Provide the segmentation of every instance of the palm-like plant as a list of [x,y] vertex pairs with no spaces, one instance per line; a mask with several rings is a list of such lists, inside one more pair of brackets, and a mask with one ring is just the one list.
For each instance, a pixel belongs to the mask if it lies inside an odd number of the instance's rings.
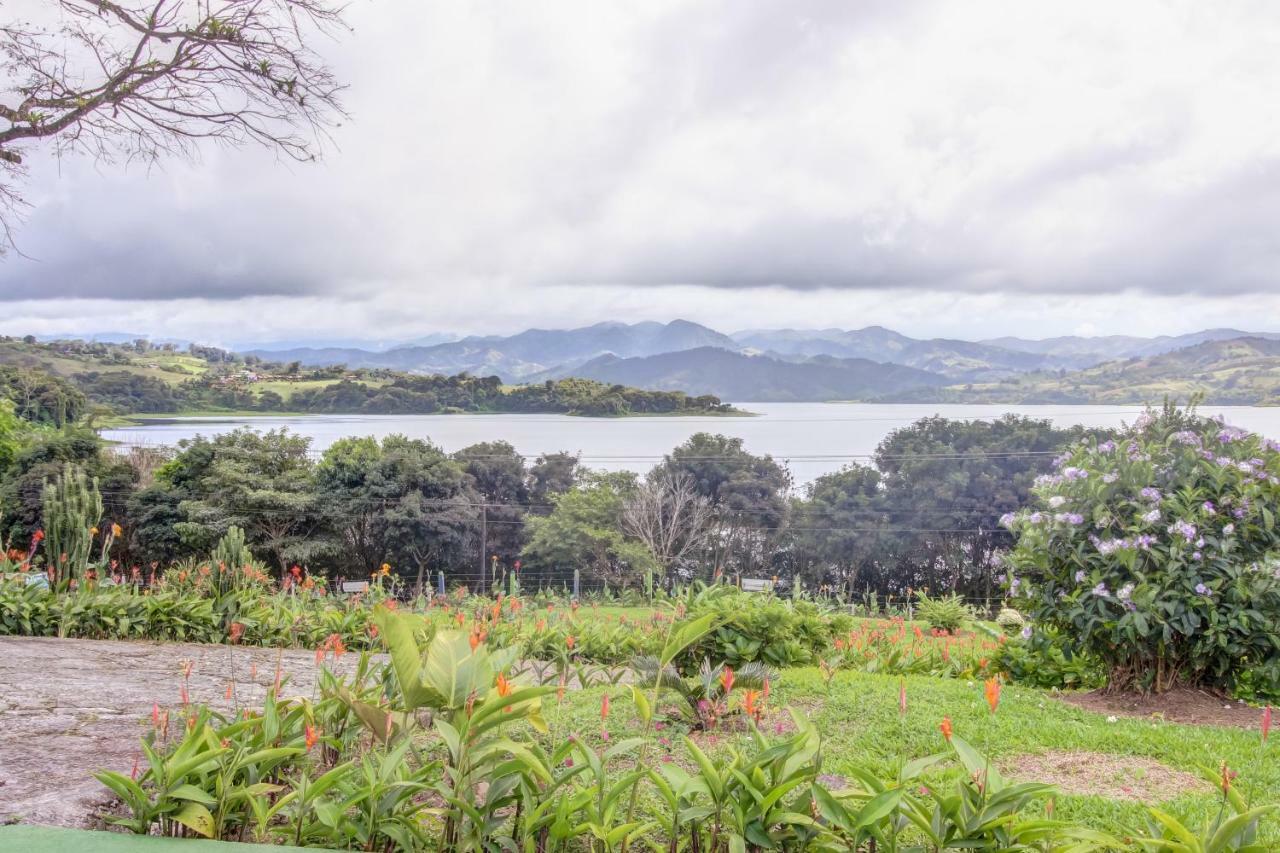
[[736,670],[730,669],[723,663],[712,665],[709,659],[704,659],[696,675],[688,678],[682,677],[674,665],[660,666],[658,659],[651,656],[642,656],[633,660],[633,668],[637,674],[637,686],[643,689],[669,690],[679,695],[684,702],[678,706],[682,718],[694,728],[702,730],[714,728],[720,720],[742,710],[729,708],[728,699],[733,689],[762,690],[766,684],[776,678],[776,673],[761,662],[748,663]]

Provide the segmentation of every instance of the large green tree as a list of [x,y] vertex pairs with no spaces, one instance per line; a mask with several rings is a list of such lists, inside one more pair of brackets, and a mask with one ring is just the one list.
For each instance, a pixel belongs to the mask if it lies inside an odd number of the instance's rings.
[[874,459],[884,491],[885,521],[895,530],[893,546],[898,556],[898,587],[958,590],[978,597],[998,597],[997,555],[1012,546],[1012,537],[998,522],[1002,516],[1028,503],[1035,478],[1051,469],[1056,455],[1087,434],[1106,436],[1110,431],[1079,428],[1058,429],[1050,422],[1010,414],[992,421],[948,419],[936,415],[891,433],[878,445]]
[[631,587],[641,585],[645,576],[656,569],[655,557],[642,542],[623,533],[621,528],[624,506],[637,487],[635,475],[628,473],[590,474],[583,483],[556,497],[553,511],[547,516],[530,516],[527,520],[529,540],[523,552],[524,561],[534,572],[563,582],[577,568],[586,570],[588,577],[619,587]]
[[655,475],[688,478],[696,492],[710,500],[716,511],[717,532],[709,538],[708,567],[745,573],[764,571],[770,563],[788,519],[791,476],[787,468],[768,455],[755,455],[745,450],[743,439],[708,433],[696,433],[670,453],[659,466]]
[[[323,553],[328,544],[320,536],[320,519],[312,483],[312,463],[309,457],[310,439],[281,429],[262,432],[240,429],[208,439],[199,438],[189,444],[187,451],[194,449],[198,480],[193,494],[179,505],[187,520],[174,526],[187,542],[199,540],[204,552],[232,525],[242,528],[252,549],[269,557],[284,573],[293,562],[306,562]],[[192,475],[180,456],[181,477]]]
[[418,586],[425,582],[430,569],[448,569],[462,564],[474,535],[480,498],[462,465],[429,442],[393,434],[379,442],[373,438],[349,438],[338,441],[325,452],[315,471],[318,504],[341,546],[334,572],[368,575],[387,561],[398,571],[410,574]]
[[886,500],[880,486],[880,473],[870,466],[851,464],[835,472],[821,476],[806,487],[804,496],[794,500],[790,526],[791,564],[810,586],[829,585],[851,593],[867,587],[882,590],[891,582],[883,570],[888,550]]
[[517,559],[526,540],[523,521],[530,499],[528,474],[524,459],[509,442],[502,441],[477,443],[458,451],[454,458],[462,465],[483,505],[479,509],[483,516],[485,559],[495,555],[503,566],[510,566]]

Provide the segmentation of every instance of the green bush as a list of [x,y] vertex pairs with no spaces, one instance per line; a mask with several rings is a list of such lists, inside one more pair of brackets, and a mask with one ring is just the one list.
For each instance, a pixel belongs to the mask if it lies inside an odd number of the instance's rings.
[[1035,624],[1052,627],[1106,667],[1111,688],[1161,691],[1180,685],[1236,690],[1246,677],[1253,695],[1280,696],[1280,667],[1272,662],[1280,652],[1280,584],[1275,563],[1280,537],[1273,511],[1280,502],[1280,454],[1277,443],[1167,405],[1161,413],[1148,412],[1116,440],[1079,444],[1061,457],[1055,473],[1041,477],[1035,489],[1037,505],[1002,520],[1020,537],[1008,559],[1010,589]]
[[916,618],[925,621],[933,628],[944,631],[955,632],[962,629],[976,618],[973,610],[956,593],[932,598],[923,592],[917,593]]
[[852,627],[852,619],[846,615],[827,613],[816,603],[809,601],[790,601],[765,594],[747,593],[726,584],[692,589],[683,600],[690,619],[713,613],[717,618],[718,628],[680,657],[679,667],[686,672],[694,672],[706,658],[713,664],[726,664],[734,668],[757,660],[775,668],[813,664],[831,644],[835,636],[847,633]]

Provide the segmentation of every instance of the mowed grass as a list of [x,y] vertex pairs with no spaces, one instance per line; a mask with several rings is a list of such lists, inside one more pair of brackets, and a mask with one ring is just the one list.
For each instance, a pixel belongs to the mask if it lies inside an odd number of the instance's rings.
[[[997,767],[1008,767],[1016,757],[1054,752],[1099,753],[1104,759],[1083,762],[1100,768],[1080,784],[1087,791],[1096,775],[1109,767],[1127,769],[1126,757],[1137,757],[1198,776],[1202,766],[1216,771],[1223,760],[1240,775],[1233,783],[1255,803],[1280,802],[1280,752],[1274,747],[1263,755],[1259,731],[1209,726],[1188,726],[1152,719],[1110,718],[1066,704],[1047,691],[1005,685],[997,713],[991,714],[983,697],[983,684],[952,679],[885,676],[853,672],[839,672],[828,689],[818,668],[786,669],[774,684],[764,730],[773,736],[779,723],[790,732],[788,705],[814,723],[823,739],[823,774],[829,774],[834,788],[856,767],[866,767],[892,779],[901,761],[947,751],[939,726],[943,717],[950,717],[955,733],[989,756]],[[1207,781],[1191,789],[1168,784],[1169,796],[1138,803],[1113,790],[1116,796],[1059,793],[1054,797],[1055,816],[1120,834],[1146,827],[1146,805],[1157,806],[1195,826],[1214,817],[1221,805],[1221,794]],[[628,685],[571,691],[559,705],[551,697],[546,713],[558,740],[572,732],[600,747],[601,697],[609,692],[613,705],[607,724],[612,741],[639,733]],[[698,734],[694,737],[705,750],[724,751],[750,740],[746,731],[722,730],[712,735]],[[664,749],[673,761],[687,765],[678,724],[663,731],[672,744]],[[934,786],[954,779],[958,765],[950,762],[923,781]],[[1263,841],[1280,850],[1280,818],[1263,824]],[[899,683],[905,685],[908,707],[905,717],[898,714]],[[1145,783],[1160,790],[1162,769],[1155,768]],[[675,696],[668,694],[661,707],[671,708]],[[1018,776],[1018,781],[1046,781]]]
[[107,364],[89,357],[54,355],[49,350],[16,341],[0,342],[0,364],[5,364],[40,369],[61,377],[90,372],[124,372],[151,377],[170,384],[177,384],[205,373],[210,365],[202,359],[183,353],[150,352],[133,356],[126,364]]

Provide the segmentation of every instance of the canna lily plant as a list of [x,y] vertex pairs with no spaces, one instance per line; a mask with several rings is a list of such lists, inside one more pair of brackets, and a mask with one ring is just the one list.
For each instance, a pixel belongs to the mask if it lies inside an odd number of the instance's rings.
[[519,788],[527,775],[550,783],[547,764],[524,743],[513,740],[503,731],[514,722],[523,722],[544,733],[547,726],[541,714],[541,698],[556,689],[549,686],[518,686],[506,677],[518,651],[512,648],[490,651],[484,643],[473,642],[474,635],[458,630],[439,630],[423,645],[418,641],[423,625],[421,618],[379,605],[372,618],[389,653],[395,686],[390,708],[361,701],[339,689],[338,694],[377,739],[388,745],[401,738],[411,738],[422,713],[446,746],[443,772],[433,789],[444,804],[433,810],[442,822],[441,847],[450,850],[486,849],[494,845],[506,822],[506,812],[517,804]]

